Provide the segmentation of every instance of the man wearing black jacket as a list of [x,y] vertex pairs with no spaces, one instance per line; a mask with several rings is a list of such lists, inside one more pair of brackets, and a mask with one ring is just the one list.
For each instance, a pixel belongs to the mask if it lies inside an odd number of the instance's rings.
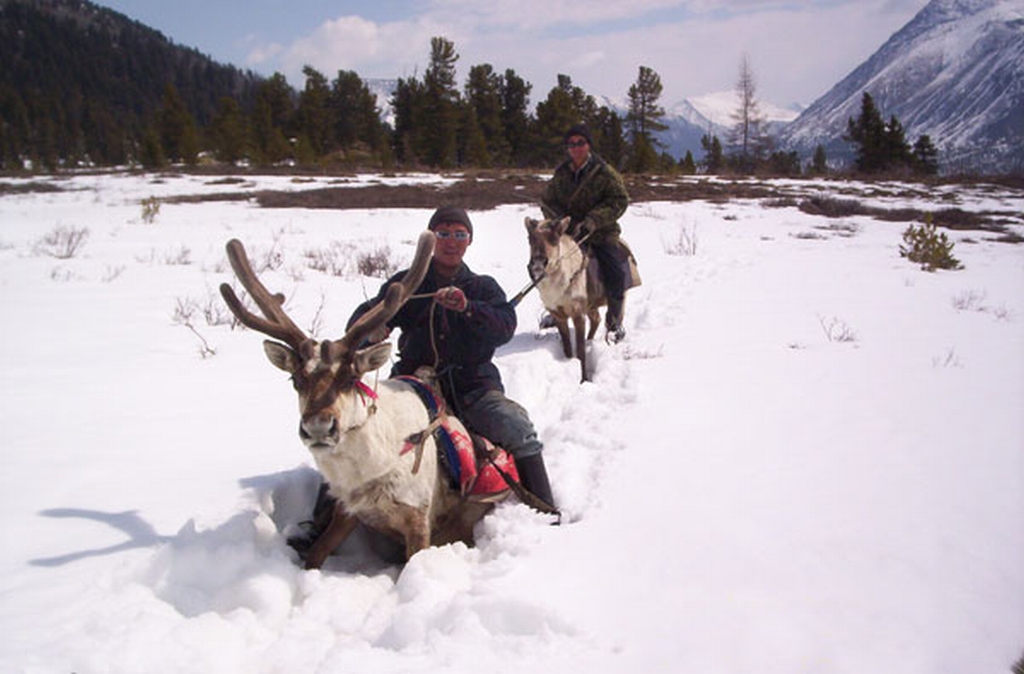
[[[435,211],[427,226],[437,237],[430,268],[421,286],[372,341],[384,340],[393,328],[399,328],[398,357],[391,375],[411,375],[421,366],[435,367],[444,396],[450,407],[469,429],[487,438],[512,454],[523,486],[534,495],[553,507],[554,502],[542,454],[543,446],[525,409],[505,396],[500,374],[493,361],[496,348],[513,338],[517,322],[515,311],[502,289],[492,277],[474,273],[462,260],[473,239],[473,226],[465,210],[447,205]],[[383,298],[389,286],[407,273],[403,270],[387,281],[376,297],[360,305],[349,320],[349,325]]]

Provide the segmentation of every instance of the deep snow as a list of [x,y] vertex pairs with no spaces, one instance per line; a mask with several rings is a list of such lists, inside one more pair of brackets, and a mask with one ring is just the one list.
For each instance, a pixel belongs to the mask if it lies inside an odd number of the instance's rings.
[[[215,288],[230,277],[222,246],[234,236],[274,268],[260,274],[270,288],[286,292],[292,318],[321,337],[337,337],[354,305],[377,290],[381,279],[360,277],[350,262],[355,253],[386,248],[396,263],[406,262],[430,210],[327,211],[262,209],[251,202],[163,203],[152,223],[143,219],[142,199],[225,190],[204,177],[112,175],[49,179],[61,192],[0,193],[0,280],[2,307],[2,520],[5,539],[0,566],[0,672],[522,672],[1007,673],[1024,652],[1024,249],[978,232],[951,232],[963,271],[926,273],[897,254],[904,225],[857,217],[832,221],[752,201],[632,204],[622,222],[645,282],[628,297],[626,342],[591,345],[594,382],[580,386],[576,363],[563,361],[554,334],[537,330],[541,308],[534,292],[519,307],[519,332],[497,357],[509,394],[528,408],[542,436],[554,490],[568,520],[560,528],[516,502],[504,504],[478,526],[478,545],[429,549],[402,568],[382,564],[354,539],[320,571],[301,571],[281,532],[307,515],[318,478],[296,434],[296,402],[285,376],[265,361],[258,334],[207,323],[202,313],[227,316]],[[477,234],[466,261],[514,293],[527,283],[524,216],[540,216],[536,207],[510,206],[472,214]],[[852,191],[867,203],[1024,212],[1024,192],[952,187],[908,197],[900,184],[799,183],[811,192]],[[70,259],[53,258],[42,240],[61,228],[89,230],[83,247]],[[259,177],[236,188],[306,189],[324,183]],[[333,250],[339,276],[309,268]],[[173,317],[191,306],[193,331]],[[421,174],[385,180],[441,180]]]

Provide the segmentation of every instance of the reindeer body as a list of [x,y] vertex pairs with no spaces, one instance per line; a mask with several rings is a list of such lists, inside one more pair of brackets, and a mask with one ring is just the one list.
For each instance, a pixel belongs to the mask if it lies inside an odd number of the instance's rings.
[[[407,559],[424,547],[461,540],[471,544],[473,526],[494,504],[465,500],[449,486],[438,464],[435,440],[427,430],[432,421],[421,399],[408,383],[386,379],[375,393],[360,381],[363,375],[378,369],[388,360],[391,345],[385,342],[357,349],[367,336],[393,316],[426,274],[434,240],[432,232],[421,235],[415,259],[402,283],[393,285],[384,300],[357,321],[340,341],[311,341],[283,312],[280,296],[270,294],[253,273],[240,242],[228,242],[228,255],[236,274],[268,319],[263,319],[244,308],[227,283],[220,290],[232,311],[244,325],[286,342],[264,341],[264,348],[272,364],[290,374],[298,394],[301,417],[299,432],[337,502],[330,524],[305,555],[305,568],[319,568],[331,552],[360,523],[404,542]],[[423,435],[422,452],[408,450],[410,436]],[[447,424],[465,433],[465,429],[457,419],[448,416]]]
[[[532,280],[537,282],[537,287],[543,304],[554,320],[559,333],[565,358],[573,358],[573,341],[570,337],[569,322],[572,321],[575,340],[575,353],[580,362],[582,382],[589,380],[586,360],[586,342],[593,339],[600,324],[599,307],[607,303],[603,286],[596,274],[589,273],[590,259],[573,238],[566,233],[570,219],[539,221],[527,217],[525,221],[530,247],[530,259],[528,270]],[[589,330],[585,329],[588,317],[590,322]]]

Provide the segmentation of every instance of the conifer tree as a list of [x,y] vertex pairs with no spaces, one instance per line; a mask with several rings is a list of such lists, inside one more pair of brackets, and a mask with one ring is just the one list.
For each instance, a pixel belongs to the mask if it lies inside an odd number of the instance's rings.
[[142,137],[138,154],[138,159],[140,163],[144,168],[149,170],[162,168],[166,165],[167,161],[165,156],[158,129],[154,126],[150,126],[145,131]]
[[722,146],[720,141],[716,135],[705,134],[701,140],[701,146],[705,153],[703,161],[706,173],[713,174],[719,173],[724,167],[724,158]]
[[199,148],[198,135],[192,116],[186,108],[176,88],[171,84],[166,84],[163,105],[159,118],[159,135],[164,154],[171,162],[180,161],[193,166],[197,161]]
[[659,75],[652,68],[640,66],[637,80],[628,90],[629,110],[626,119],[630,134],[631,148],[631,168],[635,171],[640,172],[652,169],[658,162],[656,146],[660,145],[654,137],[654,133],[669,128],[659,120],[665,115],[664,109],[658,103],[663,89]]
[[407,79],[399,78],[391,102],[395,117],[395,126],[393,136],[393,147],[397,160],[413,165],[419,164],[422,160],[418,149],[421,145],[420,136],[424,127],[425,90],[423,84],[414,78]]
[[855,119],[849,119],[845,139],[857,145],[855,164],[857,170],[864,173],[872,173],[882,170],[888,166],[886,160],[888,152],[885,125],[869,92],[863,92],[860,116]]
[[22,162],[28,151],[27,142],[30,127],[29,114],[21,95],[12,87],[0,85],[0,120],[4,120],[0,124],[0,167],[10,170],[15,169],[19,170],[23,167]]
[[502,119],[505,137],[509,145],[509,163],[516,165],[525,164],[527,160],[530,129],[529,98],[533,86],[516,74],[513,69],[506,69],[501,81]]
[[374,152],[385,153],[386,147],[385,132],[376,98],[367,85],[354,71],[339,71],[332,84],[330,102],[333,124],[333,132],[338,145],[343,149],[350,149],[363,142]]
[[824,175],[828,173],[827,158],[825,151],[822,145],[817,145],[812,159],[811,168],[811,173],[814,175]]
[[930,136],[926,134],[919,137],[915,143],[913,149],[913,157],[916,171],[924,175],[936,175],[939,169],[938,156],[938,151],[932,143]]
[[680,161],[680,169],[683,174],[688,175],[696,174],[696,165],[692,154],[690,150],[687,150],[685,156]]
[[623,122],[617,113],[606,106],[602,106],[597,112],[591,125],[596,149],[600,156],[617,169],[621,170],[625,168],[629,150],[623,131]]
[[885,127],[884,145],[884,164],[886,169],[908,167],[912,160],[911,149],[907,142],[903,125],[893,114]]
[[487,168],[492,165],[492,156],[488,149],[485,137],[478,120],[476,108],[467,101],[461,108],[462,114],[462,121],[459,136],[459,150],[458,157],[460,165],[464,165]]
[[456,87],[456,73],[455,64],[459,57],[452,42],[444,37],[433,37],[431,41],[431,52],[430,65],[424,75],[425,99],[424,112],[424,126],[420,149],[421,154],[430,165],[445,168],[454,166],[456,162],[457,144],[456,136],[459,123],[459,93]]
[[330,103],[331,93],[326,77],[307,64],[303,69],[305,84],[303,91],[299,94],[296,112],[296,123],[298,135],[304,139],[314,157],[322,156],[335,149],[334,133]]
[[470,70],[465,87],[466,103],[473,108],[476,123],[485,145],[486,165],[507,165],[510,155],[510,146],[505,135],[503,115],[502,86],[501,76],[495,73],[490,64],[473,66]]
[[560,73],[557,77],[558,84],[550,90],[546,99],[538,104],[535,121],[535,135],[538,145],[533,159],[535,163],[550,164],[556,163],[564,159],[564,150],[562,146],[563,133],[575,123],[584,123],[591,125],[597,114],[598,107],[592,96],[587,95],[582,89],[572,84],[571,77]]
[[244,158],[247,133],[245,125],[245,118],[238,102],[234,97],[225,96],[221,99],[212,121],[209,135],[214,155],[218,160],[233,165]]
[[251,127],[254,138],[253,146],[257,153],[258,162],[266,164],[274,164],[289,158],[292,154],[288,139],[291,134],[291,127],[294,110],[292,91],[283,75],[276,72],[272,77],[261,83],[257,90]]

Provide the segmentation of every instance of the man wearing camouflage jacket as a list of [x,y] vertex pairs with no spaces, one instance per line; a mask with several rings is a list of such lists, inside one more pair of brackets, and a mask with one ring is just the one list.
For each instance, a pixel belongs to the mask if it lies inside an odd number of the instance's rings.
[[571,217],[569,232],[597,259],[608,300],[606,319],[609,340],[618,343],[626,334],[622,325],[626,280],[619,239],[622,230],[617,220],[625,213],[629,200],[623,180],[617,171],[592,151],[591,135],[585,125],[578,124],[571,127],[564,135],[568,159],[557,167],[551,180],[546,186],[541,205],[545,218]]

